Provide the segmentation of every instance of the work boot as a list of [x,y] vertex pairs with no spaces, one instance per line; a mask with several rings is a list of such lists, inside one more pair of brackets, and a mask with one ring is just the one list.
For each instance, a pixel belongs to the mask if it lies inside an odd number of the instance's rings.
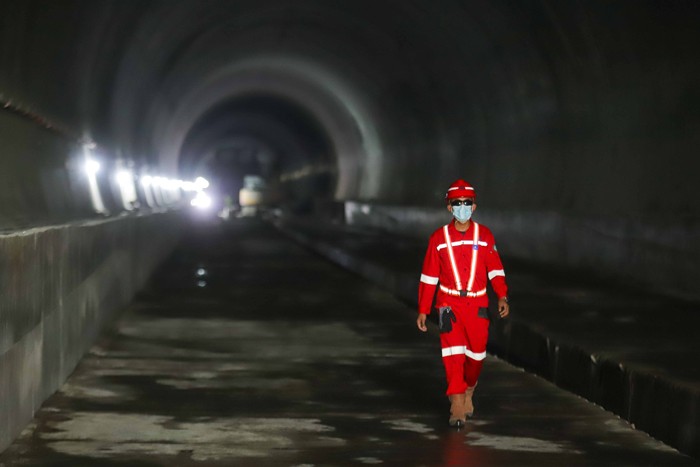
[[469,418],[473,417],[474,407],[472,398],[476,387],[476,382],[475,385],[467,389],[464,395],[465,397],[465,404],[464,408],[465,412],[465,416]]
[[465,394],[455,394],[448,396],[451,403],[450,412],[449,425],[453,427],[460,428],[466,425],[465,406]]

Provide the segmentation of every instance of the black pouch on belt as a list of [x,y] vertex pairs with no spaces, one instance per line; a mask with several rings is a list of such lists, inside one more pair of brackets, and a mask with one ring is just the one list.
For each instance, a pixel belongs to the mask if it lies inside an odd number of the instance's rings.
[[490,319],[489,312],[488,308],[484,307],[480,307],[482,308],[479,308],[477,313],[477,317],[481,318]]
[[438,307],[439,315],[439,327],[440,333],[449,333],[452,329],[452,323],[456,321],[456,317],[449,306]]

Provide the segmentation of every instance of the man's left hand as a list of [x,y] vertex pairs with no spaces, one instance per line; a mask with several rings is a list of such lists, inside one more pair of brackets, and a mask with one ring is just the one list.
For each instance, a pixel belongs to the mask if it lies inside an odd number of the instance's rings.
[[509,314],[509,305],[506,297],[503,297],[498,299],[498,311],[501,318],[506,318]]

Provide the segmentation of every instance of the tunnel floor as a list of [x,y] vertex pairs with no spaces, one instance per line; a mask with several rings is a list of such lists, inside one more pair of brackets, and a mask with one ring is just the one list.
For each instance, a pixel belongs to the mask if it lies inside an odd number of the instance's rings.
[[148,286],[86,356],[64,386],[41,407],[32,423],[0,457],[0,466],[224,466],[447,465],[656,466],[697,465],[695,461],[642,433],[612,414],[492,356],[487,359],[475,398],[476,416],[461,432],[449,428],[438,337],[433,328],[426,336],[415,329],[415,311],[389,293],[311,253],[259,220],[240,220],[192,234],[157,273]]

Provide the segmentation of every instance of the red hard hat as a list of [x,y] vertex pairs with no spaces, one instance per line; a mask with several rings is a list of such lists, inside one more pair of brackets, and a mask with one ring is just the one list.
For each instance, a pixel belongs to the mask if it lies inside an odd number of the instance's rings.
[[465,197],[470,198],[475,198],[476,194],[474,188],[470,184],[463,180],[459,179],[452,183],[446,192],[445,199],[452,199]]

